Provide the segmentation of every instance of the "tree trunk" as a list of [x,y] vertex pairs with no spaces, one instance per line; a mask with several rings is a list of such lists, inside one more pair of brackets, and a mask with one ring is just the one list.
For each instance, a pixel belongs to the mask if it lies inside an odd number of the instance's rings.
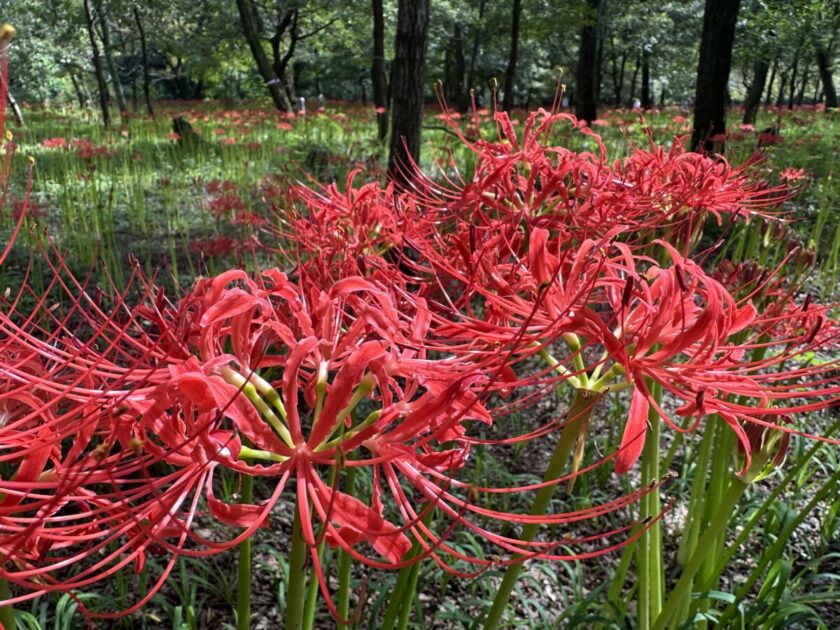
[[764,104],[768,106],[772,103],[773,85],[774,85],[778,70],[779,60],[777,56],[773,62],[772,66],[769,80],[767,86],[767,90],[766,95],[764,100]]
[[360,90],[360,95],[362,102],[363,106],[367,106],[368,102],[365,81],[365,77],[361,75],[358,79],[358,83]]
[[6,94],[6,98],[10,107],[11,107],[16,123],[20,126],[24,126],[24,120],[21,108],[16,100],[10,90],[7,89]]
[[795,103],[797,105],[802,105],[809,80],[810,78],[811,68],[810,64],[807,64],[802,74],[802,76],[799,89],[796,96]]
[[780,76],[780,84],[775,103],[775,107],[781,107],[783,103],[785,90],[787,83],[787,72],[782,72]]
[[250,49],[258,70],[268,89],[276,108],[287,112],[292,111],[292,104],[262,46],[260,38],[258,17],[252,0],[236,0],[244,35]]
[[652,107],[651,87],[650,72],[650,54],[646,47],[642,54],[642,76],[641,105],[643,109],[648,110]]
[[154,111],[150,95],[151,81],[146,36],[138,8],[135,5],[133,12],[140,39],[141,47],[141,53],[143,76],[143,88],[144,98],[148,114],[154,117]]
[[635,96],[635,92],[638,75],[642,63],[641,58],[641,54],[639,54],[636,59],[633,73],[631,79],[629,90],[628,107],[632,107]]
[[598,7],[597,20],[597,45],[596,60],[595,97],[596,103],[601,103],[601,94],[603,79],[603,69],[605,54],[604,52],[605,48],[605,26],[604,11],[608,0],[601,0]]
[[107,16],[102,9],[101,1],[96,8],[99,15],[99,23],[103,48],[103,54],[105,58],[113,87],[115,98],[120,114],[121,119],[125,122],[128,117],[128,108],[124,92],[113,56],[113,51],[111,46],[110,31]]
[[799,65],[799,59],[800,57],[799,50],[797,50],[793,61],[788,90],[788,108],[792,109],[795,96],[795,92],[797,85],[797,81]]
[[474,79],[475,81],[475,67],[478,54],[480,49],[481,37],[481,25],[485,10],[486,4],[486,0],[480,0],[479,5],[479,20],[473,35],[473,42],[466,82],[467,91],[475,89]]
[[455,22],[454,29],[452,47],[452,62],[450,70],[450,77],[449,84],[451,96],[454,100],[458,112],[462,114],[467,112],[469,105],[469,101],[464,82],[466,70],[466,62],[463,41],[463,25],[459,22]]
[[597,55],[600,7],[601,0],[586,0],[590,10],[590,21],[583,26],[581,30],[578,64],[576,81],[577,85],[577,98],[575,106],[575,114],[579,120],[586,120],[589,124],[597,118]]
[[373,56],[371,70],[373,99],[377,112],[378,136],[379,142],[384,142],[388,133],[388,111],[387,84],[385,70],[385,49],[384,36],[385,28],[383,8],[383,0],[372,0],[373,18]]
[[519,34],[522,4],[522,0],[514,0],[512,12],[511,38],[508,62],[505,74],[504,89],[504,94],[502,108],[505,111],[510,111],[513,106],[513,89],[518,53]]
[[692,150],[723,151],[723,143],[715,143],[712,138],[725,133],[726,95],[729,77],[736,21],[741,0],[706,0],[698,69],[694,116],[694,125],[691,143]]
[[622,102],[621,99],[622,94],[624,77],[626,68],[627,56],[626,52],[622,52],[620,64],[616,64],[615,57],[613,59],[614,104],[615,107],[620,107]]
[[826,51],[821,45],[816,45],[816,60],[822,84],[826,108],[838,108],[838,103],[837,93],[834,84],[830,60]]
[[100,107],[103,119],[103,123],[105,127],[109,127],[111,123],[109,108],[110,100],[107,85],[104,74],[104,69],[97,42],[96,43],[95,20],[91,0],[83,0],[87,29],[91,46],[93,65],[99,93]]
[[758,109],[764,90],[770,65],[766,58],[762,58],[755,61],[754,68],[753,79],[745,99],[743,122],[745,124],[754,124],[756,120]]
[[84,109],[86,104],[84,93],[82,91],[78,80],[73,72],[70,72],[70,77],[74,92],[76,96],[79,103],[80,108]]
[[392,65],[392,129],[388,170],[388,177],[402,185],[408,185],[415,177],[413,164],[419,165],[423,99],[426,65],[426,52],[429,22],[429,0],[399,0],[394,59]]

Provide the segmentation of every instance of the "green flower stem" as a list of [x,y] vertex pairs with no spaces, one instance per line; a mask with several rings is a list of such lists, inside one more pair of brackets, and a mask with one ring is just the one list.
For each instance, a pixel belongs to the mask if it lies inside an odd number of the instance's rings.
[[302,534],[300,509],[296,506],[294,517],[292,535],[292,544],[289,556],[289,565],[285,619],[285,630],[301,630],[302,626],[306,589],[306,565],[308,548]]
[[[550,481],[561,477],[571,453],[577,441],[580,428],[586,425],[597,400],[599,393],[578,389],[568,414],[570,422],[563,428],[542,481]],[[499,625],[512,593],[516,582],[524,566],[524,562],[518,562],[508,566],[505,573],[483,627],[487,630],[493,630]],[[557,488],[556,483],[539,489],[530,512],[532,516],[544,515]],[[531,542],[539,529],[539,524],[528,523],[524,526],[520,538],[524,542]],[[514,559],[525,558],[521,555],[515,555]]]
[[[660,614],[663,598],[662,537],[660,522],[656,521],[644,533],[637,548],[638,556],[637,568],[639,585],[637,612],[637,627],[641,630],[650,628],[652,621]],[[642,483],[645,487],[658,481],[660,477],[660,420],[655,410],[651,407],[648,418],[650,426],[650,433],[646,438],[641,461]],[[661,510],[661,500],[658,486],[641,499],[641,516],[644,523],[656,518]],[[652,397],[659,402],[662,393],[661,386],[657,383],[649,384]]]
[[[236,616],[237,622],[237,630],[248,630],[250,626],[252,561],[251,552],[251,540],[249,536],[239,544],[239,555]],[[243,475],[241,484],[242,503],[251,504],[253,497],[253,478],[249,475]]]
[[677,614],[682,607],[682,603],[686,597],[690,597],[693,580],[710,556],[714,559],[713,553],[717,546],[717,542],[724,534],[734,508],[748,486],[739,477],[733,477],[729,487],[719,503],[715,515],[711,518],[705,531],[699,540],[696,548],[684,567],[681,575],[653,626],[653,630],[663,630],[668,627],[677,628],[682,621]]
[[[705,512],[705,527],[709,527],[715,519],[725,515],[727,521],[729,517],[729,512],[721,512],[720,507],[727,487],[732,476],[730,472],[732,443],[733,433],[721,418],[715,417],[715,423],[717,427],[712,469]],[[714,553],[707,554],[698,576],[698,587],[703,591],[708,591],[713,589],[717,581],[715,574],[716,559],[720,556],[725,545],[724,531],[712,543]],[[704,598],[698,602],[697,608],[701,613],[708,610],[710,603],[708,599]],[[697,630],[704,630],[709,625],[704,621],[699,621]]]
[[[307,589],[303,619],[303,630],[311,630],[314,626],[315,610],[319,588],[317,579],[310,579]],[[322,540],[318,547],[317,554],[323,564],[325,543]]]
[[400,611],[399,621],[397,626],[397,630],[406,630],[412,605],[415,599],[420,570],[420,562],[416,562],[411,567],[412,570],[408,582],[403,604]]
[[[343,619],[348,620],[350,615],[350,582],[352,563],[352,558],[346,551],[340,550],[338,571],[339,577],[338,600],[338,610],[340,615]],[[348,467],[346,470],[346,484],[345,491],[349,496],[354,496],[356,469],[355,467]],[[338,624],[338,630],[348,630],[349,626],[345,624]]]
[[726,623],[733,619],[740,609],[740,604],[748,594],[752,591],[753,587],[763,573],[770,562],[781,557],[784,547],[795,530],[819,503],[837,492],[837,484],[840,479],[840,470],[839,468],[813,496],[803,509],[798,511],[796,516],[778,536],[775,542],[765,551],[757,565],[753,570],[744,584],[736,591],[734,600],[725,609],[719,621],[718,627],[726,627]]
[[[705,430],[696,459],[689,502],[687,509],[688,517],[677,554],[678,565],[684,566],[688,560],[694,553],[703,528],[703,507],[706,494],[706,480],[717,427],[716,422],[710,422]],[[690,606],[691,591],[689,588],[684,601],[680,604],[681,610],[681,615],[687,614]]]
[[[10,605],[5,605],[0,608],[0,622],[5,630],[14,630],[15,626],[14,615],[14,608]],[[0,582],[0,600],[6,600],[11,598],[11,594],[8,582],[3,578]]]
[[[413,599],[413,591],[409,591],[412,581],[412,574],[417,564],[417,562],[404,567],[400,570],[394,587],[381,625],[379,630],[392,630],[397,622],[399,612],[403,608],[409,608]],[[406,558],[411,559],[422,553],[422,548],[420,544],[415,541]],[[416,580],[413,585],[416,587]]]

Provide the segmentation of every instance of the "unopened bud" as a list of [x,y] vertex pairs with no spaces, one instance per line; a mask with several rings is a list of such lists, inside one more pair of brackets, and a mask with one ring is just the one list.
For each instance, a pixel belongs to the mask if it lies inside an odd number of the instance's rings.
[[0,28],[0,46],[6,45],[16,34],[16,29],[11,25],[5,22]]

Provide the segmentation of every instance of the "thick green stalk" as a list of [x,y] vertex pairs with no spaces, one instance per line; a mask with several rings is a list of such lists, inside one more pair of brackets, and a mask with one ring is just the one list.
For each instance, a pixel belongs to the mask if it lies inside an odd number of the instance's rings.
[[716,548],[718,539],[725,534],[725,530],[734,508],[748,486],[739,477],[733,477],[728,489],[722,498],[715,514],[708,524],[707,528],[701,537],[694,552],[685,565],[678,581],[674,587],[654,625],[652,630],[663,630],[667,627],[677,628],[682,621],[677,614],[682,607],[682,603],[686,597],[690,597],[693,579]]
[[[237,608],[236,612],[237,630],[246,630],[250,629],[251,593],[252,560],[251,553],[251,541],[250,537],[241,542],[239,546],[239,558],[237,592]],[[243,475],[241,484],[242,503],[251,504],[253,497],[253,478],[249,475]]]
[[301,630],[303,621],[304,608],[306,589],[306,576],[307,546],[302,534],[300,509],[296,506],[294,516],[292,536],[292,544],[289,557],[289,566],[285,620],[285,630]]
[[[707,484],[707,474],[712,456],[712,452],[718,427],[717,423],[713,421],[708,423],[701,442],[694,470],[690,497],[687,512],[687,520],[681,540],[677,555],[678,564],[684,566],[695,551],[701,534],[705,529],[705,513],[708,489]],[[680,610],[679,614],[681,618],[687,615],[691,604],[691,587],[686,592],[684,600],[678,604]]]
[[[352,564],[352,558],[345,550],[339,550],[339,570],[338,610],[341,617],[346,620],[349,619],[350,611],[350,579]],[[346,470],[346,485],[345,492],[352,497],[354,493],[356,467],[348,467]],[[350,627],[345,624],[338,624],[337,630],[346,630]]]
[[[639,584],[637,612],[637,627],[641,630],[647,630],[660,613],[663,599],[662,537],[660,522],[656,520],[642,536],[638,548],[638,574]],[[647,486],[660,480],[660,420],[655,410],[651,407],[649,416],[650,432],[646,439],[642,455],[642,485]],[[643,497],[641,504],[642,520],[646,522],[657,517],[661,510],[661,501],[658,486]],[[657,401],[661,399],[661,387],[657,382],[650,385],[652,397]]]
[[[0,622],[5,630],[14,630],[15,626],[14,615],[14,608],[10,605],[5,605],[0,608]],[[9,599],[11,598],[11,594],[7,580],[3,579],[0,582],[0,601]]]
[[[544,481],[550,481],[561,477],[571,453],[577,441],[580,428],[587,422],[596,401],[597,393],[586,390],[578,390],[569,412],[570,421],[563,429],[543,478]],[[508,566],[483,626],[485,630],[494,630],[499,624],[525,562],[518,562]],[[557,488],[556,483],[542,488],[537,493],[530,512],[532,516],[544,515]],[[520,539],[525,542],[531,542],[539,529],[539,524],[528,524],[523,527]],[[525,556],[517,555],[513,559],[521,559]]]
[[[709,527],[712,522],[722,514],[729,518],[729,514],[719,510],[731,476],[730,470],[731,462],[729,455],[732,448],[732,438],[734,434],[726,427],[724,421],[718,417],[714,420],[718,427],[716,433],[715,448],[712,464],[712,473],[710,481],[705,512],[705,527]],[[716,562],[725,545],[724,531],[711,543],[715,553],[708,554],[699,573],[697,582],[701,591],[711,591],[718,581],[715,574]],[[707,598],[702,598],[696,606],[701,613],[708,610],[710,603]],[[705,630],[708,626],[707,621],[700,621],[698,625],[698,630]]]
[[[392,630],[396,623],[401,609],[410,607],[413,600],[413,590],[409,590],[412,584],[412,574],[416,566],[416,563],[404,567],[400,570],[394,587],[381,625],[379,630]],[[415,542],[407,555],[406,559],[414,558],[422,552],[422,547],[416,540]],[[416,580],[413,585],[416,587]]]
[[405,600],[400,611],[399,621],[397,626],[397,630],[406,630],[408,624],[410,612],[412,608],[412,604],[416,596],[416,592],[420,571],[420,563],[418,562],[411,566],[412,570],[407,584]]
[[[310,579],[307,589],[303,619],[303,630],[310,630],[314,627],[315,611],[319,588],[317,579]],[[318,547],[317,552],[322,563],[324,558],[324,551],[325,545],[323,540]]]

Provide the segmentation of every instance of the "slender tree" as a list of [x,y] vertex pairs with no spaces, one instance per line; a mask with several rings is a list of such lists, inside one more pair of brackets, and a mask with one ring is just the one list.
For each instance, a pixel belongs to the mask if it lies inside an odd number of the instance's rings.
[[104,3],[100,1],[96,7],[96,11],[99,18],[98,22],[102,45],[103,56],[105,58],[120,116],[123,121],[127,120],[128,114],[128,106],[116,63],[114,58],[107,12]]
[[646,110],[651,108],[653,106],[651,85],[650,66],[650,52],[647,46],[645,46],[642,53],[642,75],[641,98],[641,107]]
[[424,83],[426,66],[426,52],[429,22],[429,0],[399,0],[394,59],[392,65],[391,81],[392,91],[392,128],[388,174],[391,179],[403,185],[408,185],[413,177],[411,162],[419,163]]
[[765,86],[770,68],[770,62],[763,57],[756,60],[753,72],[753,79],[746,96],[744,103],[744,109],[743,124],[755,124],[758,109]]
[[824,47],[818,44],[816,47],[816,59],[824,94],[825,104],[827,108],[838,108],[838,103],[837,92],[833,80],[833,74],[828,54]]
[[[696,87],[694,114],[694,125],[691,142],[692,150],[702,149],[710,152],[715,149],[713,138],[725,133],[726,96],[730,72],[736,21],[741,0],[706,0]],[[722,142],[717,149],[723,150]]]
[[104,126],[109,127],[111,123],[109,108],[110,100],[102,59],[99,50],[95,29],[95,22],[96,18],[92,4],[92,0],[83,0],[86,23],[91,49],[95,76],[99,93],[100,107]]
[[243,33],[248,44],[260,75],[263,79],[275,105],[280,111],[292,111],[291,101],[262,45],[260,33],[260,22],[256,7],[251,0],[236,0],[242,26]]
[[468,109],[469,101],[465,87],[466,59],[464,51],[463,25],[460,21],[455,21],[452,42],[447,54],[448,63],[446,72],[448,97],[460,113],[465,113]]
[[479,0],[478,7],[478,19],[473,28],[473,35],[472,50],[470,56],[469,66],[466,79],[466,90],[475,90],[475,76],[476,62],[479,54],[481,42],[482,26],[487,0]]
[[387,85],[385,69],[385,26],[382,0],[372,0],[373,24],[373,55],[371,69],[371,74],[373,97],[374,104],[377,110],[378,138],[380,142],[384,142],[388,132],[388,114]]
[[503,91],[503,98],[502,109],[509,112],[513,106],[513,91],[518,55],[518,50],[519,38],[522,4],[521,0],[514,0],[512,11],[511,34],[510,47],[508,61],[506,69]]
[[578,63],[576,79],[577,87],[577,100],[575,106],[575,116],[590,123],[597,118],[597,98],[598,28],[598,18],[601,12],[600,7],[602,0],[586,0],[590,11],[590,18],[583,26],[581,30]]
[[154,117],[154,111],[151,99],[151,79],[147,45],[146,35],[139,9],[136,5],[133,8],[133,14],[138,33],[140,39],[143,80],[143,90],[144,98],[148,114]]

